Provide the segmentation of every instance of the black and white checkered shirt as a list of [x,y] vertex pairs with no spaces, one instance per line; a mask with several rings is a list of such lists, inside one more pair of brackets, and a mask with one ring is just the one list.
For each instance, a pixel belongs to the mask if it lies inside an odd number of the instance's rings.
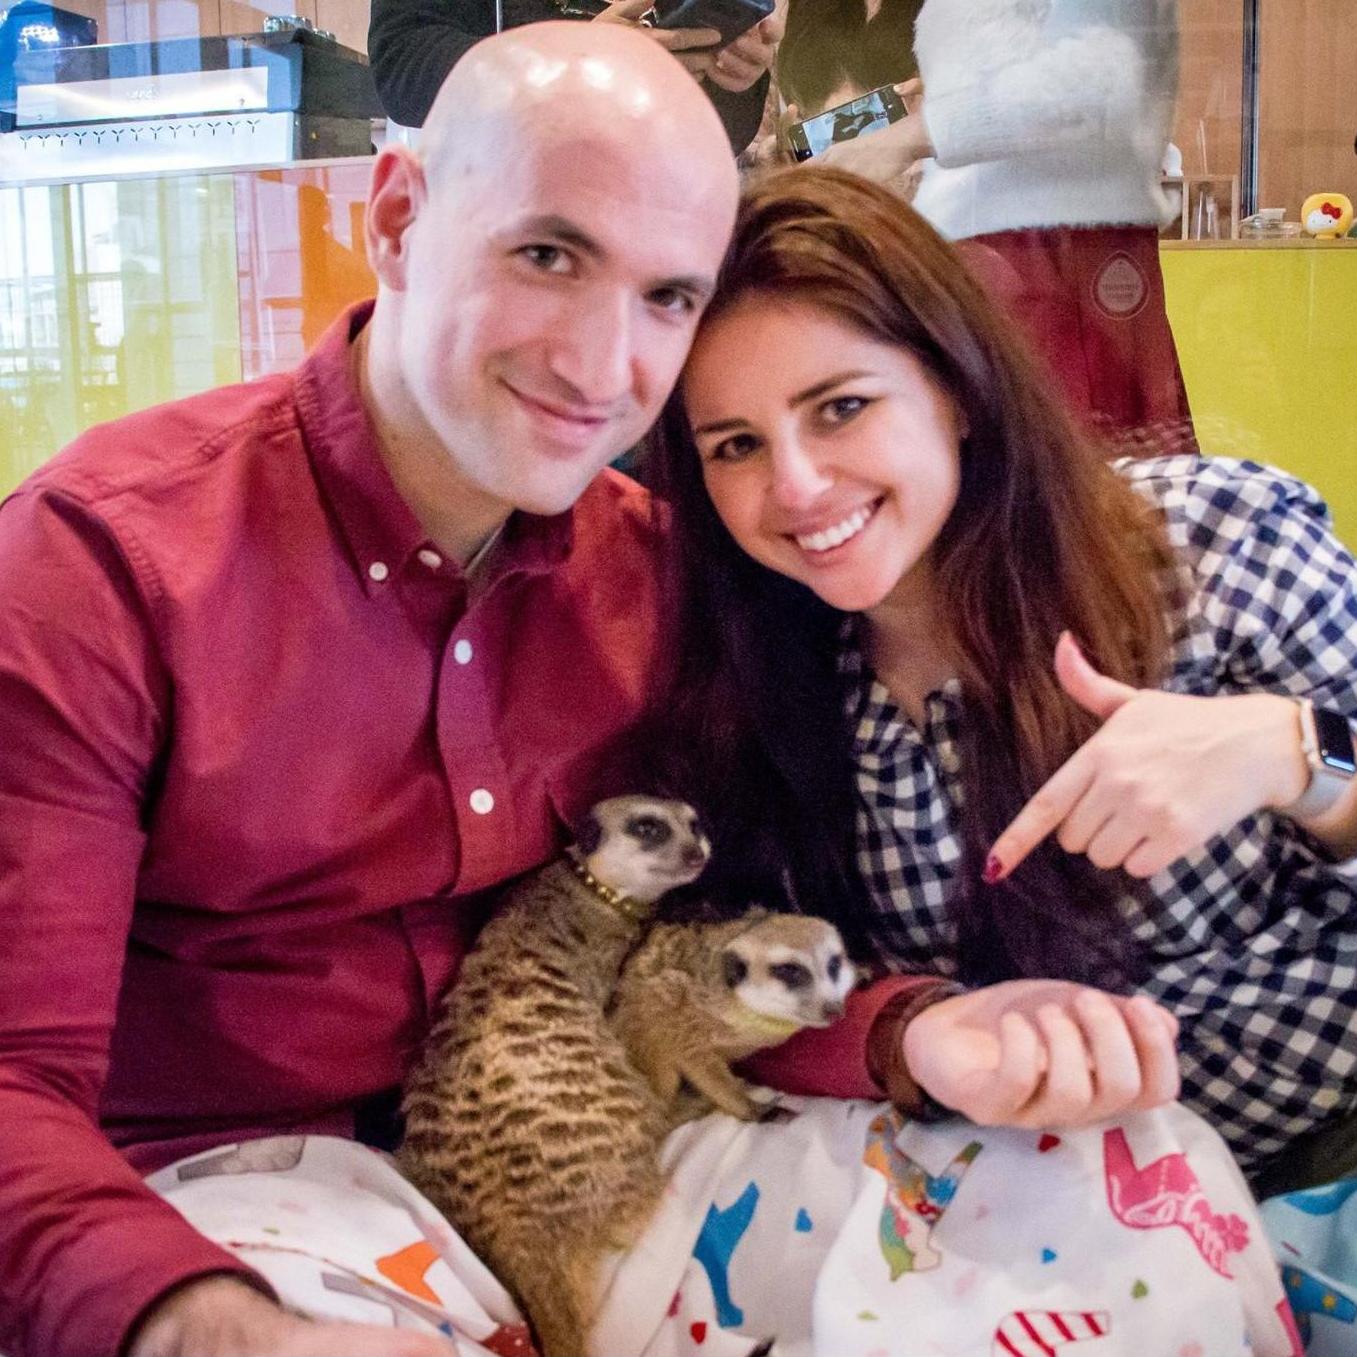
[[[1264,812],[1247,819],[1148,882],[1159,908],[1153,920],[1128,896],[1124,909],[1151,959],[1152,978],[1145,988],[1182,1018],[1183,1098],[1221,1130],[1246,1168],[1264,1159],[1319,1122],[1357,1106],[1357,860],[1335,865],[1318,856],[1305,836],[1283,817]],[[1181,456],[1116,464],[1135,489],[1162,507],[1180,564],[1187,616],[1175,618],[1168,690],[1202,695],[1268,690],[1301,694],[1357,717],[1357,564],[1332,533],[1326,507],[1310,487],[1276,470],[1243,461]],[[948,906],[962,849],[953,821],[958,788],[959,695],[955,682],[928,696],[922,730],[898,709],[849,638],[841,660],[855,732],[859,861],[875,909],[873,932],[883,961],[894,968],[955,972],[955,932]]]

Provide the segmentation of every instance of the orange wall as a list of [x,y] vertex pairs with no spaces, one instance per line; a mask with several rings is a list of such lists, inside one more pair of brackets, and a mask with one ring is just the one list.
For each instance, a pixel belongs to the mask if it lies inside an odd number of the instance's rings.
[[1241,106],[1242,0],[1187,0],[1180,6],[1180,82],[1174,141],[1182,151],[1186,175],[1237,174],[1240,168]]
[[[1352,147],[1357,128],[1357,0],[1261,0],[1258,38],[1260,123],[1259,206],[1285,206],[1288,218],[1299,219],[1301,203],[1313,191],[1340,191],[1357,201],[1357,158]],[[1187,174],[1238,174],[1240,163],[1242,60],[1242,0],[1185,0],[1181,7],[1181,79],[1174,140],[1182,150]],[[1207,165],[1202,166],[1201,136],[1205,137]]]
[[1357,131],[1357,4],[1352,0],[1262,0],[1260,29],[1261,205],[1286,206],[1288,218],[1299,219],[1303,198],[1314,192],[1344,192],[1357,203],[1357,159],[1352,142]]

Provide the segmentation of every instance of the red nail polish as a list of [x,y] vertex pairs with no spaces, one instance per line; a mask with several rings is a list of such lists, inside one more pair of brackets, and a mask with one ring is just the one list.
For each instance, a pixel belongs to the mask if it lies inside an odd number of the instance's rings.
[[1003,864],[997,856],[991,853],[986,860],[982,874],[982,880],[987,885],[993,885],[1001,879],[1004,871]]

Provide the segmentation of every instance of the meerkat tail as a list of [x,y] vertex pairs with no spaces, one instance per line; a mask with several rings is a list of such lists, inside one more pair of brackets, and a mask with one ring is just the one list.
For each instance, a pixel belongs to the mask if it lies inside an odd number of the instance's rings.
[[572,1256],[553,1250],[554,1256],[546,1257],[540,1243],[536,1263],[521,1277],[514,1279],[514,1286],[531,1322],[543,1357],[587,1357],[589,1332],[593,1321],[599,1282],[599,1257],[593,1249]]

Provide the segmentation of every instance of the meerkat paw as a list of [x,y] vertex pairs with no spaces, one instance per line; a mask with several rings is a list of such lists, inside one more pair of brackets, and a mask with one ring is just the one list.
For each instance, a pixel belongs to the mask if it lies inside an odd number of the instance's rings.
[[776,1091],[762,1086],[748,1086],[745,1092],[754,1109],[754,1119],[762,1123],[779,1123],[795,1119],[796,1114],[784,1105],[782,1095]]
[[701,1119],[718,1110],[711,1100],[684,1082],[668,1106],[668,1123],[671,1130],[689,1122]]

